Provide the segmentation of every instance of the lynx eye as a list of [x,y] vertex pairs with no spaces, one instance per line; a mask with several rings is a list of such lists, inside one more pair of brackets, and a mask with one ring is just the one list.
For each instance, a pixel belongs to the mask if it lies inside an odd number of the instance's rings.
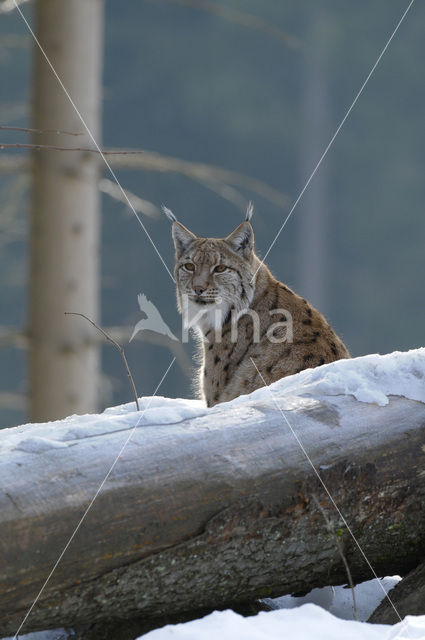
[[218,265],[214,268],[214,272],[218,273],[222,273],[227,270],[228,267],[224,265],[220,264],[222,265]]
[[195,265],[192,263],[186,263],[183,265],[186,270],[191,272],[195,271]]

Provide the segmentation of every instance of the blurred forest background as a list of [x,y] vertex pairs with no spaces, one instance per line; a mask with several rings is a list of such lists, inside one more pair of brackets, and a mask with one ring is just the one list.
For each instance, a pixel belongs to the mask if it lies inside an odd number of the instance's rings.
[[[169,221],[158,211],[162,202],[173,209],[179,220],[199,235],[224,236],[240,223],[247,200],[253,200],[257,252],[263,256],[406,7],[406,0],[363,2],[319,0],[138,0],[107,1],[105,7],[102,114],[102,147],[144,149],[161,155],[156,166],[115,168],[122,186],[143,200],[141,218],[171,271],[174,263]],[[266,261],[274,274],[319,308],[343,338],[354,356],[415,348],[424,344],[425,308],[424,302],[425,96],[423,61],[425,57],[425,5],[415,3]],[[23,149],[0,150],[0,428],[27,421],[28,367],[29,259],[31,196],[30,151]],[[130,208],[109,195],[111,177],[104,170],[101,185],[101,326],[132,328],[141,317],[136,295],[141,292],[154,302],[172,331],[180,336],[180,318],[176,311],[174,285]],[[20,15],[4,0],[0,5],[0,125],[32,127],[31,107],[33,92],[33,41]],[[122,342],[140,395],[151,395],[172,358],[169,344],[155,344],[149,335],[129,343],[127,333]],[[131,392],[118,354],[111,346],[103,343],[99,409],[131,400]],[[191,396],[192,345],[186,345],[160,389],[160,396]],[[31,142],[24,132],[0,131],[2,143]],[[209,172],[189,163],[201,163],[238,173]],[[34,9],[30,2],[21,6],[31,23]],[[74,327],[82,319],[68,318]]]

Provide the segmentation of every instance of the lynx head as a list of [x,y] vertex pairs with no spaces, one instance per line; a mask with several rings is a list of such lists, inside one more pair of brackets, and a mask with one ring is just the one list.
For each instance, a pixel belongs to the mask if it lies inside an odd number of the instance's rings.
[[218,329],[229,320],[232,312],[237,314],[247,309],[253,298],[255,283],[253,279],[258,261],[254,251],[254,233],[249,220],[253,209],[249,207],[246,220],[225,238],[199,238],[175,219],[173,221],[172,232],[175,248],[175,267],[174,272],[177,290],[178,307],[187,326],[197,328],[204,332],[212,327]]

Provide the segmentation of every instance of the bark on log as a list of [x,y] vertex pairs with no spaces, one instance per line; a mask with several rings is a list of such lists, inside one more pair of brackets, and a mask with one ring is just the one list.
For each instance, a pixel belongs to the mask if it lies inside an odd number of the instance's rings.
[[[252,399],[239,406],[219,406],[202,416],[176,424],[139,426],[29,617],[21,632],[104,621],[145,617],[146,621],[203,608],[226,606],[249,599],[310,590],[315,587],[346,582],[346,575],[333,537],[312,495],[316,496],[341,538],[354,581],[372,578],[371,571],[344,526],[282,416],[273,403]],[[286,398],[279,403],[378,575],[404,574],[416,566],[425,549],[424,480],[425,404],[393,396],[386,407],[364,404],[348,396]],[[89,417],[52,423],[52,437],[67,441],[68,447],[34,453],[15,448],[0,461],[0,633],[14,634],[128,435],[129,429],[106,413],[103,432],[84,437]],[[0,432],[0,442],[15,433],[16,429]]]
[[369,618],[370,622],[381,624],[393,624],[398,623],[400,619],[408,615],[425,615],[425,563],[422,563],[406,576],[388,593],[394,608],[387,598],[381,603]]

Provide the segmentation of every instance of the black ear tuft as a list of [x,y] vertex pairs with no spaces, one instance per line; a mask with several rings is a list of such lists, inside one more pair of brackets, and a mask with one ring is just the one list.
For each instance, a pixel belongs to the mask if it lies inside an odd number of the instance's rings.
[[162,210],[167,217],[173,222],[177,222],[177,219],[173,212],[163,204],[162,203],[161,208]]
[[254,212],[254,207],[252,202],[250,201],[248,204],[246,212],[245,221],[250,221]]

